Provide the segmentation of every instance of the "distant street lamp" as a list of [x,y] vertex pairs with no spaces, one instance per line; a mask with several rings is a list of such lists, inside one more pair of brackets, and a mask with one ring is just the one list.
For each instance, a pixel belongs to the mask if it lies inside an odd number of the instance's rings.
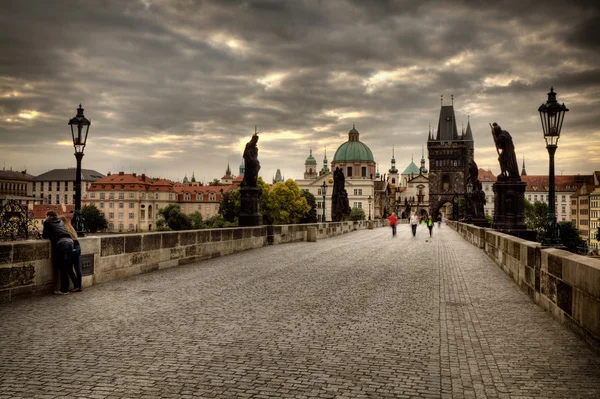
[[326,195],[327,187],[328,187],[325,181],[323,181],[323,183],[321,187],[322,188],[323,202],[323,212],[322,221],[325,222],[326,222]]
[[557,223],[555,207],[555,171],[554,158],[565,114],[568,110],[564,104],[559,104],[556,99],[556,94],[552,86],[546,103],[541,105],[538,109],[540,114],[544,137],[549,155],[549,199],[548,218],[545,235],[542,241],[542,246],[562,246],[557,227]]
[[368,219],[370,222],[371,218],[371,211],[372,197],[373,196],[369,195],[368,200],[369,210],[369,214]]
[[466,188],[467,196],[466,194],[467,200],[467,221],[468,223],[472,223],[472,198],[473,186],[472,182],[470,182],[466,184]]
[[68,123],[70,125],[77,164],[75,186],[75,210],[72,223],[79,237],[85,237],[84,229],[85,231],[84,221],[81,215],[81,199],[82,195],[81,178],[81,162],[84,155],[84,151],[91,121],[85,118],[83,111],[84,111],[80,104],[77,110],[77,115],[71,119]]

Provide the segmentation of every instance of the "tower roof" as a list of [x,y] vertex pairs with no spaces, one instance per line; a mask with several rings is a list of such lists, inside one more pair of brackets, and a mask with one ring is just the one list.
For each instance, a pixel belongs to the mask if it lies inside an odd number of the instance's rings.
[[404,175],[407,174],[414,174],[418,175],[420,172],[419,173],[419,168],[411,159],[411,162],[407,167],[402,174]]
[[458,134],[455,117],[453,105],[447,106],[442,105],[438,125],[436,140],[439,141],[453,141],[458,140]]
[[305,165],[317,165],[317,161],[316,160],[312,155],[312,149],[310,150],[310,154],[307,158],[305,162]]
[[338,148],[334,156],[333,162],[363,161],[374,162],[374,158],[370,148],[359,140],[359,133],[354,126],[349,132],[349,140]]

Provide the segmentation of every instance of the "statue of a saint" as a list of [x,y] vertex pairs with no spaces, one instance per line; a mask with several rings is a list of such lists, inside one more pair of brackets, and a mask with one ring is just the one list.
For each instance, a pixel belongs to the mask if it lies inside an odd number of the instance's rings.
[[243,187],[257,187],[258,173],[260,169],[260,163],[258,159],[258,147],[257,149],[258,135],[256,131],[250,141],[246,144],[245,149],[243,155],[245,168],[244,175],[241,185]]
[[499,162],[501,170],[501,173],[498,177],[499,180],[520,180],[519,170],[512,138],[510,134],[506,130],[502,130],[500,126],[495,122],[491,125],[492,129],[492,133],[499,156]]

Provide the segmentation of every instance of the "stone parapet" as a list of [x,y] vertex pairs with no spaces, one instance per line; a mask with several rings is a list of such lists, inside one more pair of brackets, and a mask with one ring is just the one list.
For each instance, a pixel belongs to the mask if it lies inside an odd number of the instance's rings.
[[540,243],[529,241],[510,235],[501,233],[494,230],[456,222],[446,223],[457,231],[466,240],[483,249],[528,296],[534,302],[549,312],[553,317],[585,339],[596,351],[600,354],[600,260],[575,254],[554,248],[543,248]]
[[[347,233],[359,229],[367,229],[368,221],[351,222],[353,221],[308,224],[244,227],[203,230],[161,232],[83,237],[79,239],[82,249],[82,259],[87,258],[89,275],[84,271],[83,286],[88,287],[97,284],[162,269],[183,265],[268,245],[288,243],[307,240],[309,228],[315,235],[316,240]],[[0,242],[0,302],[7,302],[17,298],[51,293],[57,286],[57,273],[52,266],[51,261],[50,243],[46,240],[27,240],[29,241]],[[374,227],[383,227],[387,221],[375,220]]]

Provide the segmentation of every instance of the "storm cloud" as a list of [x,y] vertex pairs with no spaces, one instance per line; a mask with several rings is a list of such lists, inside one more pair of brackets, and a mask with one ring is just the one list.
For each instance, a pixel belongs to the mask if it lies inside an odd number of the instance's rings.
[[512,134],[520,161],[524,153],[528,174],[547,174],[548,160],[537,110],[552,85],[568,109],[556,157],[556,168],[566,174],[587,174],[600,169],[600,129],[597,122],[600,93],[600,43],[595,32],[600,14],[593,2],[546,2],[544,7],[525,1],[478,2],[297,0],[291,1],[196,1],[187,0],[19,1],[0,3],[0,157],[2,164],[34,174],[75,165],[68,123],[80,102],[92,124],[83,167],[104,172],[126,171],[179,180],[193,173],[202,182],[222,177],[228,164],[236,175],[243,149],[257,125],[260,132],[259,151],[263,178],[269,182],[279,167],[286,178],[302,178],[305,160],[311,149],[320,166],[325,148],[330,162],[354,123],[362,141],[371,148],[382,173],[389,169],[393,146],[400,171],[413,159],[418,163],[431,126],[437,127],[441,94],[445,105],[454,102],[459,129],[470,120],[475,142],[475,157],[479,166],[500,172],[488,124],[495,121]]

